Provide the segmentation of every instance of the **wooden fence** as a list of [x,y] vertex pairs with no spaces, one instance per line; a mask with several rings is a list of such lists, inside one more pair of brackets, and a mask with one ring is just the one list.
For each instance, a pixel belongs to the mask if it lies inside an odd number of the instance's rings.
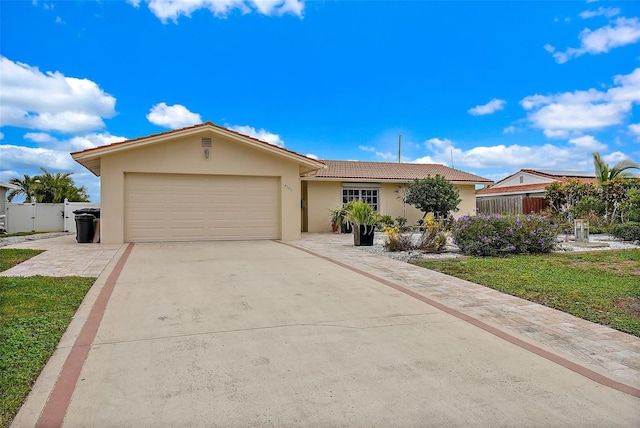
[[488,199],[489,198],[476,199],[476,207],[478,212],[484,214],[522,214],[539,213],[548,206],[547,201],[543,198],[523,197],[519,195],[517,196],[505,196]]

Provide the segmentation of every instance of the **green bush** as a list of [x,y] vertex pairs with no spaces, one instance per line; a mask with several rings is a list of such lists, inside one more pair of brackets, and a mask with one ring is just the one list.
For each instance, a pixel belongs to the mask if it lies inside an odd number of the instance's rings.
[[590,224],[589,228],[590,230],[590,234],[610,234],[612,229],[611,226],[607,225],[594,224]]
[[622,240],[627,241],[640,241],[640,222],[625,222],[627,223],[618,224],[612,227],[611,233],[615,237]]
[[502,216],[497,214],[488,216],[483,215],[462,217],[454,221],[452,225],[452,234],[454,242],[463,254],[482,256],[493,256],[524,253],[524,254],[547,253],[554,249],[557,241],[557,226],[549,222],[545,217],[534,214],[523,216]]

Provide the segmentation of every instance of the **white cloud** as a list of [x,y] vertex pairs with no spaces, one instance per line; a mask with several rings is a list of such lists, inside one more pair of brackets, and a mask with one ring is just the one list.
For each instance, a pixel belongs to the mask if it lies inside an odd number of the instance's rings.
[[538,94],[525,97],[520,103],[524,109],[528,111],[528,118],[534,127],[541,128],[548,137],[567,137],[570,133],[601,129],[622,123],[626,116],[631,112],[633,105],[640,103],[640,68],[636,68],[631,74],[615,76],[613,80],[615,85],[606,91],[600,91],[593,88],[585,91],[568,92],[544,96]]
[[553,169],[573,169],[592,170],[591,149],[595,147],[602,149],[607,148],[589,135],[587,138],[576,139],[568,144],[556,145],[550,144],[526,146],[516,144],[510,145],[480,146],[465,150],[458,148],[453,141],[446,139],[433,138],[425,141],[424,145],[430,153],[414,160],[415,163],[433,163],[451,165],[452,156],[454,167],[467,170],[502,169],[508,168],[514,170],[530,167]]
[[0,93],[0,126],[15,126],[24,128],[74,133],[90,131],[104,128],[103,118],[109,118],[115,115],[115,98],[102,90],[95,82],[85,79],[66,77],[61,72],[50,72],[42,73],[38,68],[22,63],[14,62],[0,55],[0,85],[3,89]]
[[597,140],[593,136],[587,135],[575,138],[569,140],[569,143],[574,145],[576,147],[587,152],[601,151],[606,150],[607,146]]
[[70,151],[78,151],[111,144],[127,140],[126,137],[112,135],[108,133],[92,133],[81,136],[76,136],[68,140],[62,141],[62,143],[66,145]]
[[4,133],[0,132],[0,140],[4,139]]
[[394,154],[390,152],[380,152],[376,151],[375,154],[378,157],[384,160],[389,161],[393,160],[397,160],[397,154]]
[[42,148],[35,148],[11,145],[0,145],[0,152],[2,159],[2,169],[6,170],[10,169],[15,170],[25,169],[36,170],[40,167],[56,170],[69,170],[74,168],[77,164],[67,152]]
[[268,16],[281,16],[286,14],[290,14],[302,17],[304,6],[304,0],[173,0],[169,1],[165,0],[128,0],[128,2],[137,8],[142,2],[146,2],[151,12],[164,23],[170,20],[177,23],[178,17],[183,16],[190,17],[193,12],[202,9],[207,9],[217,17],[223,18],[229,15],[232,11],[237,10],[243,14],[254,12]]
[[503,129],[503,133],[506,134],[513,134],[517,131],[516,130],[515,126],[508,126]]
[[468,113],[475,115],[487,115],[503,109],[507,101],[499,99],[494,98],[486,104],[477,106],[468,110]]
[[580,13],[579,16],[584,19],[600,16],[604,16],[610,18],[619,14],[620,14],[620,8],[602,7],[597,8],[599,9],[593,10],[587,10]]
[[313,154],[306,154],[305,156],[312,159],[317,160],[319,160],[319,157],[317,155]]
[[107,132],[105,133],[91,133],[80,136],[75,136],[69,139],[60,140],[47,133],[28,133],[24,135],[25,139],[29,140],[59,151],[66,152],[85,150],[86,149],[115,143],[126,140],[126,137],[114,136]]
[[253,127],[249,126],[227,126],[228,128],[244,135],[246,135],[279,147],[284,147],[284,142],[279,135],[269,132],[264,129],[257,130]]
[[587,54],[597,54],[606,53],[614,48],[636,43],[640,40],[640,21],[637,17],[631,18],[620,17],[613,21],[609,25],[593,30],[586,28],[578,35],[582,45],[578,48],[568,48],[565,52],[556,51],[554,47],[550,45],[545,45],[545,49],[552,54],[555,60],[560,64],[565,63],[571,59]]
[[30,140],[37,143],[48,143],[57,142],[57,139],[52,136],[49,134],[41,132],[37,132],[39,133],[28,133],[24,135],[24,139]]
[[202,122],[200,115],[195,113],[190,112],[187,108],[179,104],[169,106],[163,102],[153,106],[146,118],[153,124],[172,129],[176,129],[194,125]]
[[640,123],[636,124],[630,124],[628,128],[630,131],[635,137],[637,139],[640,141]]
[[360,145],[358,147],[359,150],[370,152],[374,152],[377,150],[373,147],[368,146]]
[[629,158],[627,155],[621,152],[617,151],[601,157],[609,164],[614,164],[624,160],[628,160]]

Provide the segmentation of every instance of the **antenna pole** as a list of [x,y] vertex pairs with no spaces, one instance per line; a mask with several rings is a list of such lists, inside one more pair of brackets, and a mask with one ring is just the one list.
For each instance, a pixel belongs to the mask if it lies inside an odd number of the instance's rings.
[[401,142],[402,136],[403,135],[399,134],[398,139],[398,163],[401,163]]
[[451,147],[450,151],[451,161],[451,165],[452,169],[454,168],[453,155],[453,150]]

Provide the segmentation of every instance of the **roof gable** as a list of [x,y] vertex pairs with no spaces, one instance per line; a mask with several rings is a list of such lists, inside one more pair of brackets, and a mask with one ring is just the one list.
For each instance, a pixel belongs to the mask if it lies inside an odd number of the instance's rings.
[[325,160],[326,168],[304,176],[303,179],[312,180],[337,180],[346,179],[367,181],[401,181],[405,182],[439,175],[450,181],[458,183],[479,184],[493,183],[489,179],[438,164],[399,163],[381,162],[369,162]]
[[201,124],[124,141],[71,153],[72,158],[84,166],[96,175],[100,175],[101,156],[144,147],[148,145],[175,140],[179,138],[201,134],[203,135],[210,134],[225,136],[239,143],[248,145],[256,149],[271,153],[299,164],[300,173],[307,173],[324,167],[324,163],[289,150],[217,125],[209,121]]

